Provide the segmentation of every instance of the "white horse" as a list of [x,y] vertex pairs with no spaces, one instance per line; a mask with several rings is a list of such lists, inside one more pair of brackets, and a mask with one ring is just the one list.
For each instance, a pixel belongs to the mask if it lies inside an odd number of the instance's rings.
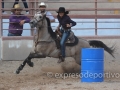
[[[20,72],[26,64],[26,63],[31,67],[33,67],[33,62],[31,62],[31,59],[34,58],[41,58],[50,57],[59,58],[59,55],[60,51],[61,50],[57,49],[55,41],[56,39],[56,34],[52,31],[50,22],[49,20],[45,15],[41,14],[36,14],[32,20],[31,20],[30,24],[32,28],[36,27],[37,29],[37,35],[35,37],[34,42],[33,51],[31,51],[29,55],[18,68],[16,71],[16,74],[19,74]],[[102,41],[94,40],[87,41],[87,40],[81,38],[79,39],[76,38],[76,42],[78,43],[69,44],[71,45],[66,46],[66,57],[73,57],[76,62],[76,63],[80,65],[81,63],[80,59],[81,57],[81,49],[84,48],[90,48],[94,47],[99,48],[104,48],[104,50],[108,52],[108,53],[114,57],[113,52],[114,54],[114,47],[111,47],[111,48],[104,44]]]

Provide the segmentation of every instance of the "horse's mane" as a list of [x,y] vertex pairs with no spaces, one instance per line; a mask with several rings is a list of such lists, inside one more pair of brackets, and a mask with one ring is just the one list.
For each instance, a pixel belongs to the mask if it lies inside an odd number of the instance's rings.
[[54,33],[51,27],[50,19],[46,17],[47,22],[48,26],[48,31],[51,37],[55,40],[57,37],[55,33],[55,31]]

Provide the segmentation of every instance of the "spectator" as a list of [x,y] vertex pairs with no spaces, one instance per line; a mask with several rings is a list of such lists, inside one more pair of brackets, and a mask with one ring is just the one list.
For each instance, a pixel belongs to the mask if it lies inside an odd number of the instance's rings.
[[26,16],[21,14],[22,9],[23,10],[20,6],[19,4],[15,4],[13,9],[11,11],[14,13],[10,16],[9,20],[10,22],[9,27],[9,31],[8,36],[22,36],[23,28],[24,23],[29,23],[30,21],[30,19]]
[[36,13],[45,13],[46,12],[46,15],[50,20],[51,22],[55,22],[55,19],[49,11],[46,11],[46,10],[47,6],[44,2],[42,2],[38,4],[39,9],[40,11]]
[[[27,4],[26,0],[22,0],[23,3],[25,8],[28,8],[28,4]],[[14,4],[13,5],[14,8],[14,5],[19,3],[19,0],[15,0]],[[26,10],[26,13],[29,14],[29,12],[30,11]]]

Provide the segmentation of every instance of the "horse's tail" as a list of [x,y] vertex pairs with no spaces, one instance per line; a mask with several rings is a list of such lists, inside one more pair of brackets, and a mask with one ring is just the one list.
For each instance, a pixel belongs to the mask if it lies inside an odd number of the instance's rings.
[[114,54],[115,49],[114,46],[110,47],[109,47],[102,42],[103,41],[95,40],[92,40],[88,41],[90,45],[91,46],[97,48],[104,48],[105,52],[106,51],[111,55],[113,55],[111,56],[115,58],[113,54]]

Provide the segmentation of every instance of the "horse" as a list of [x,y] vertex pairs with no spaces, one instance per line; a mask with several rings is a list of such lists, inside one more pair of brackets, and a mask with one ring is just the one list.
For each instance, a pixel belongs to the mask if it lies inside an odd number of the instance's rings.
[[[46,16],[45,14],[35,14],[34,18],[32,20],[31,18],[30,24],[31,28],[32,28],[36,27],[37,29],[37,34],[38,35],[34,36],[34,42],[33,49],[28,56],[18,68],[17,67],[16,74],[19,74],[20,72],[27,63],[30,67],[32,67],[34,66],[34,64],[31,60],[34,58],[44,58],[48,57],[59,58],[60,48],[59,50],[56,46],[56,36],[57,36],[55,32],[52,31],[54,30],[52,30],[50,21]],[[66,45],[66,57],[70,57],[74,58],[75,62],[80,65],[81,65],[81,60],[80,62],[81,54],[81,49],[84,48],[104,48],[104,50],[108,52],[113,58],[114,56],[114,52],[115,48],[112,46],[113,47],[109,47],[101,41],[99,40],[86,40],[82,38],[77,39],[77,36],[76,39],[77,43],[68,45]]]

